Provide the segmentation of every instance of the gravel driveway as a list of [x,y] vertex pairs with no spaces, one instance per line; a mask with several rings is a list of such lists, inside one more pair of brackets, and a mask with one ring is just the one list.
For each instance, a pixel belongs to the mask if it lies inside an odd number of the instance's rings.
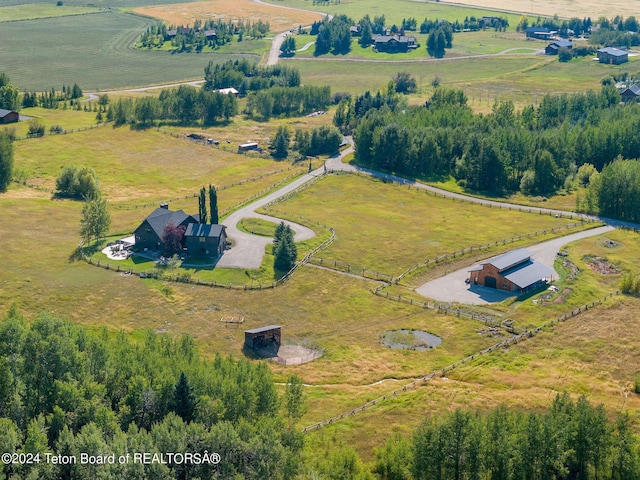
[[[416,289],[419,294],[425,297],[444,302],[456,302],[477,305],[499,302],[515,294],[481,286],[466,285],[465,279],[469,277],[469,271],[471,267],[478,264],[477,263],[426,283]],[[568,235],[527,247],[532,254],[533,259],[552,269],[557,254],[561,247],[569,243],[582,239],[606,233],[615,229],[610,226],[604,226]]]

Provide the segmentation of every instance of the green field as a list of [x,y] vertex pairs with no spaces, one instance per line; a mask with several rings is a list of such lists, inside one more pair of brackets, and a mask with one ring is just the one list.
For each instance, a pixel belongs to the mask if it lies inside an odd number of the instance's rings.
[[0,7],[0,22],[4,22],[25,20],[45,18],[65,16],[73,16],[99,12],[102,10],[96,7],[74,6],[57,6],[53,4],[26,4],[24,5],[6,6]]
[[412,17],[416,19],[419,25],[426,17],[432,20],[443,19],[452,22],[456,20],[462,21],[467,17],[498,16],[507,18],[510,26],[509,30],[514,31],[519,19],[519,15],[469,7],[440,4],[436,2],[426,2],[407,0],[377,0],[373,2],[366,0],[360,0],[342,1],[337,4],[332,3],[327,5],[312,4],[310,0],[266,0],[275,5],[283,5],[330,14],[343,14],[348,16],[356,22],[368,13],[372,20],[376,16],[384,15],[388,26],[396,24],[399,28],[402,24],[402,19]]
[[106,12],[98,14],[11,22],[2,25],[5,38],[0,49],[3,60],[3,71],[7,72],[13,84],[18,85],[20,89],[43,91],[55,86],[58,90],[63,85],[78,83],[84,91],[111,89],[174,82],[187,79],[198,79],[203,77],[204,68],[210,60],[217,61],[238,58],[244,55],[210,53],[198,54],[176,54],[160,51],[135,50],[131,48],[140,34],[149,26],[155,24],[154,20],[131,14],[115,12]]
[[[158,5],[176,3],[172,0],[93,0],[89,3],[97,7],[118,8],[133,7],[151,5]],[[53,4],[57,3],[57,0],[3,0],[3,5],[7,6],[26,5],[35,5],[40,6],[43,4]],[[87,6],[87,0],[64,0],[63,2],[64,6]],[[189,3],[197,0],[186,0],[180,3]]]

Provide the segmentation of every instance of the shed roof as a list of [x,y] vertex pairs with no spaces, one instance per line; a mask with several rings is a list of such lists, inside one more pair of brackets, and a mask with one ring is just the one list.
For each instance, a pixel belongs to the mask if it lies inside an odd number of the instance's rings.
[[225,230],[225,226],[220,224],[205,224],[189,223],[185,232],[185,237],[220,237]]
[[598,52],[606,53],[612,56],[618,57],[628,55],[628,52],[624,50],[618,49],[614,47],[607,47],[605,48],[599,49]]
[[573,44],[572,43],[571,41],[567,40],[560,40],[555,42],[551,45],[557,45],[558,48],[571,48]]
[[9,114],[14,113],[18,113],[11,110],[1,109],[0,110],[0,117],[4,117]]
[[554,271],[542,264],[529,259],[525,262],[517,265],[501,273],[504,277],[518,286],[523,289],[531,285],[536,283],[544,278],[553,276]]
[[247,330],[243,333],[253,334],[260,333],[276,329],[280,329],[282,327],[279,325],[271,325],[269,326],[261,327],[253,329]]
[[636,96],[640,96],[640,86],[635,84],[634,84],[624,89],[620,92],[622,96],[622,94],[631,93],[635,95]]
[[499,272],[508,269],[524,262],[530,259],[531,254],[528,250],[524,249],[518,249],[493,258],[492,258],[482,263],[492,265],[497,268]]

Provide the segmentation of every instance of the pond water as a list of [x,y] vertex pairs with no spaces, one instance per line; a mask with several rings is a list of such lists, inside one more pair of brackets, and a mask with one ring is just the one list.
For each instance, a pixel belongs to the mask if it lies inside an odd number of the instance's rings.
[[382,344],[393,349],[408,349],[422,351],[428,350],[437,347],[442,343],[442,339],[436,335],[424,331],[416,330],[400,329],[402,330],[387,331],[383,337]]

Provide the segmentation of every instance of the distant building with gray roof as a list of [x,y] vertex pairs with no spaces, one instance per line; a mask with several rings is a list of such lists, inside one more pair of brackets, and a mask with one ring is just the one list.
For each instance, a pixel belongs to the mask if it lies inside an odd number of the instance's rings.
[[551,269],[531,258],[531,253],[525,249],[518,249],[490,259],[471,269],[469,281],[471,285],[480,285],[501,290],[512,292],[527,291],[536,288],[545,282],[551,280],[555,272]]

